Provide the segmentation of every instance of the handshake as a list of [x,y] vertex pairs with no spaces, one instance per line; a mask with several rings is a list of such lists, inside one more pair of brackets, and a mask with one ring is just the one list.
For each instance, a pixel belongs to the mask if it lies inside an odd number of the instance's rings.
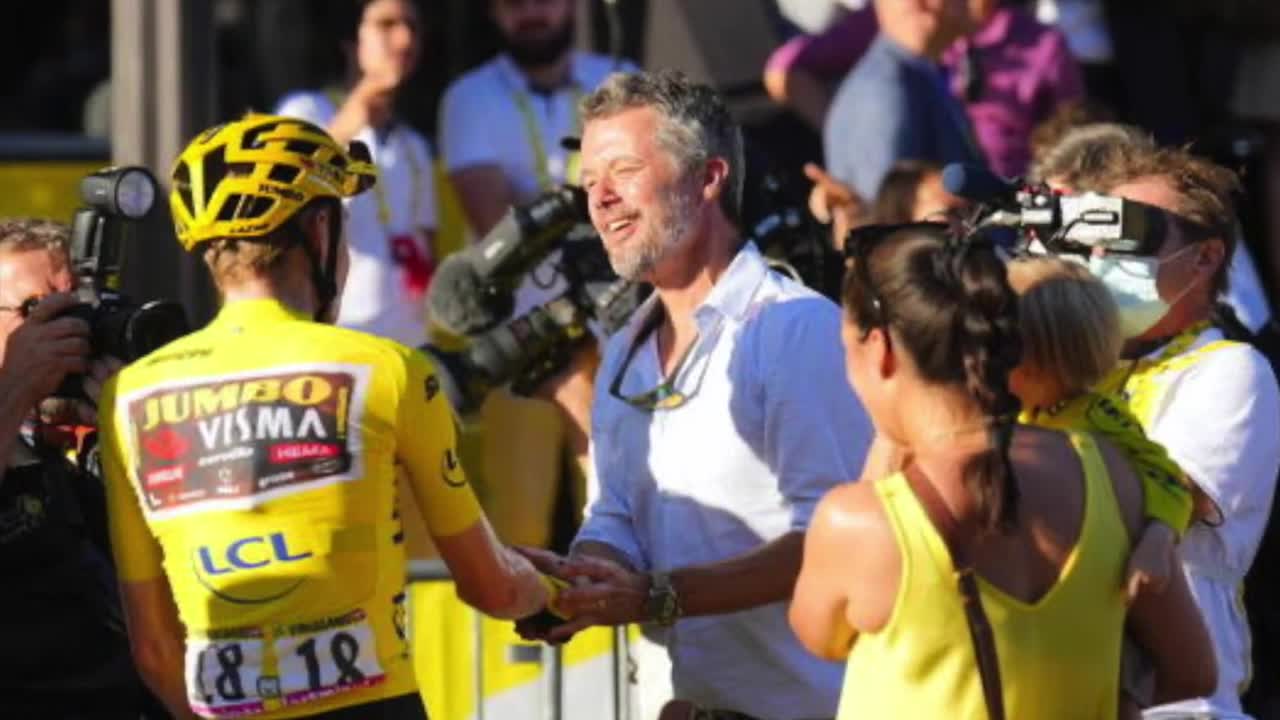
[[617,562],[597,556],[577,554],[567,558],[543,549],[516,547],[515,551],[528,560],[547,580],[548,600],[545,608],[540,612],[516,621],[516,631],[523,639],[558,644],[568,641],[579,631],[594,626],[613,626],[658,620],[658,613],[652,612],[654,594],[651,575],[633,571]]

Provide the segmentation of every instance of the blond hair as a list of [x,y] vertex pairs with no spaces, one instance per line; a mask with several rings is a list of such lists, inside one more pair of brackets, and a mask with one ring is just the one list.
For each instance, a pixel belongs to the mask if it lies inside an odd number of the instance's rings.
[[1018,305],[1025,362],[1039,371],[1052,375],[1068,393],[1075,394],[1093,387],[1113,368],[1119,359],[1123,341],[1116,304],[1103,284],[1080,263],[1052,256],[1020,258],[1008,264],[1009,284],[1019,296]]
[[288,247],[280,243],[248,240],[228,239],[211,241],[203,252],[203,258],[209,269],[216,287],[221,288],[243,282],[254,277],[269,275],[282,263],[282,259]]

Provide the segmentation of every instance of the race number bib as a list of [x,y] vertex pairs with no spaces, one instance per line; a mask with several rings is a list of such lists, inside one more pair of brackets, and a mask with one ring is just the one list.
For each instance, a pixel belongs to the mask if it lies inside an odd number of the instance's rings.
[[241,635],[229,633],[216,639],[203,640],[194,638],[188,640],[186,654],[186,681],[191,709],[203,717],[228,718],[249,716],[263,712],[266,708],[264,699],[272,694],[270,685],[262,675],[265,645],[262,635],[250,630]]
[[281,694],[286,705],[309,702],[350,690],[372,686],[384,681],[385,675],[378,661],[373,633],[362,610],[343,618],[307,626],[288,627],[290,634],[278,638],[274,647],[278,663]]
[[[200,716],[215,718],[247,717],[267,711],[269,702],[277,706],[288,706],[311,702],[349,691],[372,686],[384,681],[386,676],[379,663],[374,633],[362,610],[318,622],[277,628],[277,637],[269,643],[262,634],[252,630],[220,634],[216,639],[191,638],[188,642],[186,657],[186,680],[191,708]],[[269,645],[274,657],[274,672],[269,672],[266,654]]]

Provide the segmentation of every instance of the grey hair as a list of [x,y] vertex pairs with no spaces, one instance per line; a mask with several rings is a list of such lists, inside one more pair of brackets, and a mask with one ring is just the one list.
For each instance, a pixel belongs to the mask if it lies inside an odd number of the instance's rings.
[[693,81],[680,71],[663,70],[654,72],[613,73],[593,92],[581,99],[580,110],[583,123],[617,114],[631,108],[650,107],[659,113],[663,121],[657,135],[658,142],[673,156],[681,170],[688,171],[715,157],[723,158],[729,166],[725,189],[720,198],[720,205],[726,217],[735,224],[740,224],[743,198],[745,161],[741,129],[731,116],[721,96],[711,86]]
[[1038,181],[1057,179],[1078,192],[1090,191],[1105,192],[1111,183],[1111,170],[1121,157],[1132,154],[1153,151],[1156,145],[1150,135],[1137,127],[1116,123],[1103,122],[1081,125],[1067,131],[1034,162],[1031,174],[1032,179]]
[[44,250],[56,256],[63,262],[69,262],[70,230],[66,224],[46,219],[18,217],[20,218],[0,218],[0,252],[23,252],[35,250]]

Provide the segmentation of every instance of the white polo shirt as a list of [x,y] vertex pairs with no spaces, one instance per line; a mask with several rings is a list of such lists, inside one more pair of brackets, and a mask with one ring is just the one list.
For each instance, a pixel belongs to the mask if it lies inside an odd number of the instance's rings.
[[[1200,717],[1234,720],[1248,718],[1241,710],[1239,696],[1251,674],[1249,624],[1239,600],[1240,589],[1257,552],[1270,513],[1280,459],[1280,392],[1273,371],[1264,357],[1248,345],[1240,344],[1206,352],[1198,361],[1167,373],[1168,388],[1160,397],[1151,422],[1144,427],[1149,437],[1163,445],[1170,455],[1222,511],[1223,521],[1217,527],[1198,522],[1188,530],[1179,548],[1183,567],[1193,596],[1206,622],[1214,647],[1218,669],[1218,686],[1213,696],[1149,709],[1143,716],[1149,720]],[[1223,337],[1217,328],[1207,328],[1187,351],[1191,352]]]
[[[436,227],[436,201],[431,150],[423,135],[401,122],[383,133],[364,127],[354,138],[367,144],[379,172],[377,188],[345,201],[348,212],[347,236],[350,253],[350,269],[342,295],[338,324],[417,347],[426,341],[425,298],[413,296],[406,285],[405,271],[393,260],[391,240],[397,237],[411,239],[425,258],[431,251],[420,231],[433,231]],[[329,96],[321,92],[300,92],[284,97],[275,114],[300,118],[327,128],[338,110]],[[379,196],[384,198],[390,221],[384,226],[379,216]]]
[[[447,89],[441,103],[439,129],[440,148],[446,170],[451,173],[474,166],[493,165],[500,167],[513,188],[516,203],[527,203],[549,188],[540,186],[539,157],[545,158],[545,179],[554,187],[567,183],[570,153],[560,146],[562,138],[580,136],[577,102],[600,85],[613,71],[634,71],[636,67],[627,61],[615,62],[611,57],[574,51],[572,55],[569,84],[550,93],[535,91],[525,75],[505,53],[457,78]],[[515,316],[564,293],[568,286],[559,278],[543,287],[529,279],[517,290]],[[555,275],[545,265],[535,273],[542,281]]]
[[[624,360],[658,299],[653,297],[608,341],[595,386],[591,439],[595,477],[589,481],[587,514],[576,540],[605,542],[623,553],[638,571],[662,571],[728,560],[792,531],[804,530],[819,499],[834,486],[857,478],[873,435],[872,426],[847,381],[838,307],[813,291],[769,269],[754,244],[746,244],[693,315],[700,335],[673,384],[689,399],[676,409],[644,410],[615,398],[609,387],[621,372],[620,394],[632,396],[657,388],[662,376],[653,333],[641,340],[627,368]],[[786,601],[734,613],[680,619],[661,639],[668,648],[676,697],[706,706],[777,720],[835,717],[844,666],[820,660],[803,648],[788,624]]]

